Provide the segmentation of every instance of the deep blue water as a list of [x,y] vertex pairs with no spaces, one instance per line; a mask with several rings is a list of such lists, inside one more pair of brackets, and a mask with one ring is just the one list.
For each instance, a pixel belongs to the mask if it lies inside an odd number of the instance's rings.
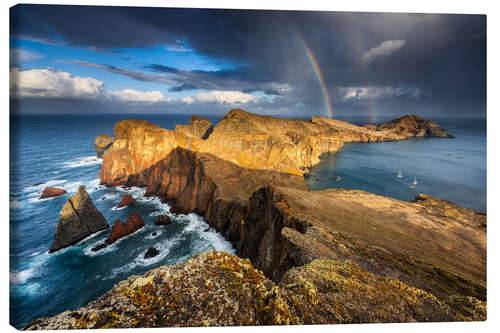
[[[457,138],[420,138],[388,143],[356,144],[347,144],[334,155],[330,154],[323,158],[321,162],[312,169],[311,176],[306,181],[311,189],[318,190],[329,188],[342,188],[359,189],[407,201],[413,200],[418,193],[429,194],[486,213],[486,121],[477,119],[433,119]],[[408,188],[413,181],[416,176],[418,184],[413,189]],[[403,174],[402,178],[397,177],[399,170]],[[340,177],[340,180],[329,179],[333,177]],[[364,123],[361,119],[353,122]]]
[[[76,309],[103,294],[116,283],[134,274],[142,274],[154,267],[184,261],[194,254],[213,249],[233,251],[231,244],[215,231],[203,232],[209,226],[202,218],[194,214],[175,218],[173,224],[167,227],[158,227],[153,224],[156,215],[168,213],[169,207],[155,198],[143,198],[144,189],[136,188],[126,191],[120,188],[109,188],[99,185],[98,173],[102,162],[96,158],[93,143],[96,136],[102,132],[113,135],[113,126],[119,119],[132,118],[145,119],[165,128],[173,128],[176,123],[188,123],[190,116],[102,115],[98,116],[20,116],[11,118],[10,199],[10,320],[12,325],[18,328],[23,327],[37,317],[53,315],[68,309]],[[76,192],[80,184],[86,185],[89,195],[111,226],[117,218],[125,222],[131,211],[137,211],[145,220],[147,226],[98,253],[91,253],[90,249],[108,236],[106,231],[77,245],[48,255],[61,208],[70,196]],[[63,188],[69,191],[67,195],[51,199],[38,200],[42,190],[49,185]],[[114,209],[126,192],[132,194],[139,202],[130,207],[119,210]],[[142,256],[152,245],[161,251],[159,256],[146,260]],[[153,231],[157,231],[157,237],[152,236]],[[211,118],[216,122],[220,118]]]
[[[79,308],[103,294],[116,283],[134,274],[142,274],[154,267],[184,261],[194,254],[211,249],[234,251],[229,243],[215,231],[203,232],[208,226],[202,218],[194,214],[176,217],[173,224],[167,227],[156,227],[153,223],[156,215],[168,213],[169,207],[155,198],[143,198],[144,189],[107,188],[99,184],[98,172],[102,162],[96,158],[93,143],[96,136],[103,132],[113,136],[113,125],[121,119],[134,118],[147,120],[165,128],[172,129],[178,124],[188,124],[190,115],[140,115],[11,116],[10,198],[10,322],[17,328],[23,327],[35,318],[57,314],[65,310]],[[327,156],[313,169],[312,176],[306,180],[312,189],[339,187],[361,189],[405,200],[412,200],[417,193],[426,193],[482,211],[486,211],[486,133],[484,121],[436,120],[458,138],[454,139],[423,138],[393,143],[361,144],[348,144],[334,156]],[[104,232],[77,245],[49,255],[47,251],[50,247],[60,211],[69,196],[76,192],[80,184],[85,185],[96,206],[111,224],[117,219],[125,221],[131,211],[137,211],[145,220],[147,226],[98,253],[91,253],[90,248],[103,241],[108,235]],[[69,194],[57,198],[37,200],[45,186],[63,187]],[[135,205],[119,210],[114,209],[125,193],[130,193],[139,201]],[[149,260],[143,259],[143,255],[151,245],[158,248],[162,254]],[[408,186],[415,176],[419,182],[415,190],[409,190]],[[367,123],[366,119],[342,119],[360,124]],[[214,123],[220,120],[220,116],[207,117]],[[333,176],[341,176],[341,181],[328,180]],[[404,176],[401,180],[395,176],[401,170]],[[456,159],[456,152],[462,153],[463,159]],[[158,236],[151,236],[154,230]]]

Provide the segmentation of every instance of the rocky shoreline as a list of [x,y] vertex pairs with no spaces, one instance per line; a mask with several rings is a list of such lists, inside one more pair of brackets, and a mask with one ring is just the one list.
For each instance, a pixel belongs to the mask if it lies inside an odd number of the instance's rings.
[[[313,116],[309,121],[298,119],[283,119],[252,114],[241,110],[232,110],[212,129],[207,119],[193,118],[189,125],[182,125],[171,131],[140,120],[124,120],[115,125],[115,141],[102,153],[101,183],[111,186],[145,186],[147,195],[158,196],[172,205],[174,212],[196,212],[233,244],[239,257],[248,258],[271,284],[298,286],[282,292],[291,296],[279,308],[279,320],[258,319],[262,316],[277,319],[274,312],[248,314],[254,319],[246,318],[226,325],[378,322],[413,321],[486,320],[486,215],[446,201],[423,195],[409,203],[361,191],[349,190],[310,191],[302,178],[324,153],[335,153],[347,142],[385,142],[424,136],[454,137],[436,124],[416,116],[407,116],[378,126],[368,125],[362,127],[336,120]],[[203,310],[189,322],[181,320],[154,321],[167,313],[160,307],[140,318],[136,303],[135,315],[125,315],[121,304],[110,306],[120,308],[116,313],[104,306],[110,297],[117,296],[124,281],[97,301],[74,313],[66,312],[51,319],[43,319],[31,324],[28,328],[78,328],[83,320],[86,324],[80,327],[130,327],[185,326],[224,325],[224,321],[208,310]],[[391,314],[357,313],[355,308],[342,309],[341,300],[361,304],[371,298],[376,307],[384,307],[390,299],[380,299],[376,291],[365,293],[351,292],[344,299],[331,290],[346,270],[350,272],[346,278],[356,276],[357,285],[366,289],[373,279],[385,279],[383,284],[395,285],[413,300],[420,300]],[[324,284],[328,280],[324,298],[320,303],[328,308],[329,316],[312,315],[318,305],[312,299],[307,302],[300,298],[301,283],[317,294]],[[199,256],[187,262],[151,271],[143,279],[149,279],[158,270],[187,269]],[[88,317],[90,310],[117,314],[110,322]],[[166,283],[155,278],[144,284],[157,291]],[[281,293],[277,286],[266,289],[266,293]],[[169,306],[182,311],[175,300]],[[193,293],[204,293],[200,285]],[[229,256],[211,253],[203,256]],[[229,260],[242,261],[231,255]],[[253,297],[249,302],[261,302]],[[309,285],[317,283],[316,290]]]

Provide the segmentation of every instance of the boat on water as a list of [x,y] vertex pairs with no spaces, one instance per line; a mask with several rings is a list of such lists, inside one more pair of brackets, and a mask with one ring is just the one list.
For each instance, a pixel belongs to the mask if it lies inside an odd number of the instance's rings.
[[403,176],[402,171],[399,171],[397,175],[397,178],[402,178]]
[[418,184],[418,182],[415,176],[414,179],[413,183],[414,185]]
[[454,153],[450,152],[445,152],[444,154],[448,156],[450,156]]
[[411,189],[411,190],[415,189],[415,187],[411,185],[410,184],[409,189]]
[[329,180],[338,181],[342,180],[341,179],[341,177],[339,176],[333,176],[335,177],[330,177]]
[[457,153],[456,158],[458,159],[462,159],[463,158],[462,153]]

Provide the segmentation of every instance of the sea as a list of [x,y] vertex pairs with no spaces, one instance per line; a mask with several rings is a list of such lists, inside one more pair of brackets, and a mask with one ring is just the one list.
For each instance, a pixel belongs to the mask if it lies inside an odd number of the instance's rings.
[[[96,157],[93,142],[100,133],[112,135],[115,122],[124,119],[143,119],[168,129],[189,122],[190,115],[110,114],[102,115],[10,115],[10,322],[15,328],[22,328],[36,318],[55,315],[66,310],[77,309],[96,299],[120,281],[162,265],[168,265],[184,261],[193,255],[212,249],[235,252],[231,244],[209,226],[202,216],[193,214],[172,216],[169,205],[154,197],[144,197],[145,189],[137,187],[127,188],[119,187],[109,188],[100,184],[98,173],[103,161]],[[411,201],[419,193],[426,193],[486,213],[486,121],[478,119],[434,119],[454,135],[457,139],[429,138],[412,139],[399,142],[364,144],[347,144],[335,155],[326,155],[305,180],[312,190],[336,187],[360,189],[403,200]],[[124,222],[133,210],[145,219],[146,226],[99,252],[92,252],[91,248],[100,243],[107,237],[107,231],[93,235],[73,246],[48,255],[60,211],[67,199],[78,190],[79,185],[85,185],[94,204],[103,214],[111,226],[117,218]],[[54,186],[68,190],[68,195],[47,199],[38,199],[46,186]],[[130,207],[117,209],[117,205],[125,193],[131,194],[138,202]],[[157,215],[170,215],[174,223],[168,226],[155,226],[154,221]],[[144,254],[151,246],[161,251],[157,257],[145,259]],[[358,124],[369,123],[365,118],[339,118]],[[215,124],[223,116],[203,115]],[[416,178],[418,184],[411,185]]]

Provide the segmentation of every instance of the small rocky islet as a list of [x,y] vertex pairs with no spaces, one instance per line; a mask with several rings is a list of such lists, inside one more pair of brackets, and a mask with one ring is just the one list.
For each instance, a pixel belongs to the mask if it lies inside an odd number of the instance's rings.
[[474,321],[486,319],[486,215],[424,194],[419,194],[414,202],[406,202],[358,190],[334,189],[310,191],[303,178],[325,153],[336,153],[346,142],[385,142],[425,136],[454,138],[437,124],[414,115],[403,117],[381,125],[358,126],[337,120],[317,117],[308,120],[279,118],[257,115],[236,109],[231,111],[213,128],[208,120],[194,116],[188,125],[178,125],[175,130],[167,130],[142,120],[126,120],[116,123],[114,142],[102,152],[101,183],[110,186],[147,186],[146,195],[156,195],[171,205],[174,213],[197,213],[203,216],[210,226],[225,236],[234,246],[237,256],[214,251],[194,256],[186,262],[157,268],[119,283],[102,297],[82,308],[32,322],[26,329],[67,329],[78,328],[310,324],[434,321]]

